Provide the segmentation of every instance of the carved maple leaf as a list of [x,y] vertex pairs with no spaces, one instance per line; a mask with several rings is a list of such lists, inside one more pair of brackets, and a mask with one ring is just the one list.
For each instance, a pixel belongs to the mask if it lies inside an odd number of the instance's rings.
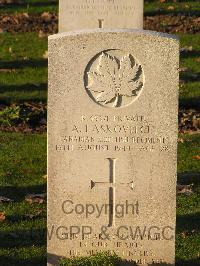
[[102,53],[99,59],[99,63],[96,69],[96,71],[92,72],[88,72],[88,78],[89,84],[87,88],[91,91],[97,93],[96,100],[101,103],[106,104],[112,102],[114,102],[113,106],[117,107],[120,97],[130,97],[137,96],[137,92],[142,84],[139,80],[141,73],[141,67],[136,63],[132,66],[130,55],[123,56],[120,61],[116,58],[106,53]]

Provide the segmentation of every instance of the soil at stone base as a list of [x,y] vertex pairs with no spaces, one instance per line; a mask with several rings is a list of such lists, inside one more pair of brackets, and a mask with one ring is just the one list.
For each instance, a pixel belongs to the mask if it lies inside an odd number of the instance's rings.
[[[58,16],[54,13],[45,12],[39,15],[31,15],[27,13],[20,13],[15,15],[11,14],[0,14],[0,32],[9,32],[13,33],[18,32],[38,32],[42,36],[43,33],[45,35],[57,33],[58,29]],[[144,19],[144,29],[170,33],[190,33],[195,34],[200,33],[200,17],[194,16],[176,15],[170,14],[172,15],[164,15],[146,16]]]

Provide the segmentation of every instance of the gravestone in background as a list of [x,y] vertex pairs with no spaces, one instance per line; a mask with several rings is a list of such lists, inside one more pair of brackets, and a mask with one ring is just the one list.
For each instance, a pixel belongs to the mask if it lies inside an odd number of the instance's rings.
[[143,29],[143,0],[72,0],[59,0],[59,32],[64,32],[82,29],[109,28],[136,28]]
[[54,35],[49,37],[49,72],[48,137],[48,257],[49,265],[56,265],[55,261],[61,256],[69,257],[78,256],[89,256],[101,251],[115,252],[122,258],[135,262],[139,265],[149,265],[167,263],[174,266],[175,252],[176,181],[177,141],[178,81],[179,45],[177,39],[170,35],[145,31],[131,30],[92,30],[94,31],[77,32]]

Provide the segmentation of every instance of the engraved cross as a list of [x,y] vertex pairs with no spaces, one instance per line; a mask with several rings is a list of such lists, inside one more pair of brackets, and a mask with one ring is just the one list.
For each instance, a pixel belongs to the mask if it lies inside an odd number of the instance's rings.
[[116,187],[118,186],[129,187],[132,191],[134,187],[134,185],[133,181],[132,181],[128,183],[116,183],[115,178],[116,164],[117,158],[107,158],[107,159],[109,162],[109,167],[110,171],[109,176],[109,182],[96,182],[92,180],[91,181],[91,189],[93,189],[95,187],[104,187],[109,188],[109,220],[108,227],[116,226],[115,225],[115,210],[116,206],[115,205],[115,201]]
[[100,30],[102,28],[104,28],[104,19],[98,19],[99,25]]

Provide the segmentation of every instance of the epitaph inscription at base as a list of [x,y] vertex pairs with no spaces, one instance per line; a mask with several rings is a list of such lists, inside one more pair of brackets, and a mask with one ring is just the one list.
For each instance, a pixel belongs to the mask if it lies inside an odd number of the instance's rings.
[[178,87],[178,63],[179,43],[173,36],[145,31],[123,30],[98,30],[60,34],[49,37],[48,147],[48,265],[55,265],[59,257],[89,256],[104,251],[115,253],[124,259],[138,265],[165,265],[174,265],[175,255],[176,180]]

